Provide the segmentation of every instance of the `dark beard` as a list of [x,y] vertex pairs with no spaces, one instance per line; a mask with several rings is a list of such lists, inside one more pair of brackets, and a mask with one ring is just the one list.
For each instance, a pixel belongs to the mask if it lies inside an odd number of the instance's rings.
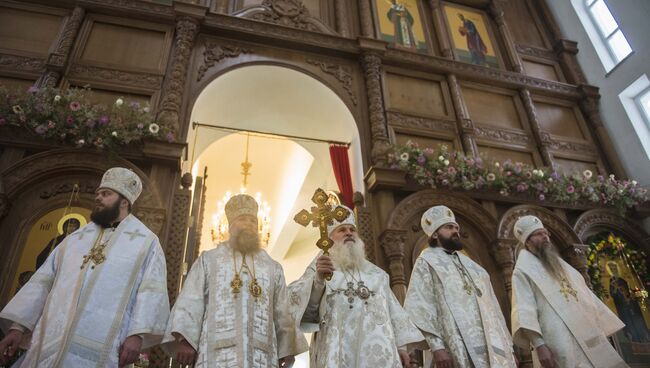
[[237,250],[242,253],[253,253],[261,249],[261,243],[259,235],[257,231],[253,231],[248,229],[240,230],[237,235],[233,238],[233,242],[232,246]]
[[565,273],[560,260],[560,256],[557,250],[553,244],[549,242],[544,242],[538,247],[536,252],[534,252],[540,260],[544,266],[551,274],[555,278],[560,281],[566,277]]
[[456,237],[450,237],[452,238],[443,239],[441,240],[441,244],[444,249],[451,251],[458,251],[463,249],[464,247],[463,243],[459,240],[461,239]]
[[120,214],[120,200],[117,200],[112,206],[101,209],[95,208],[90,215],[91,221],[95,223],[104,228],[110,227],[118,218]]

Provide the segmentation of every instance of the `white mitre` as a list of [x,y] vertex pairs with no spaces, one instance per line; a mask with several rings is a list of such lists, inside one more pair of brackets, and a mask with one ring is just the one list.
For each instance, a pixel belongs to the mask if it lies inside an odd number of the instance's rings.
[[518,219],[515,224],[513,230],[515,238],[521,243],[524,244],[530,235],[535,231],[540,229],[544,229],[543,224],[540,219],[536,217],[531,215],[526,215],[528,216],[523,216]]
[[331,235],[334,230],[339,227],[339,226],[348,224],[356,227],[356,223],[354,211],[347,207],[348,206],[341,205],[339,206],[349,211],[349,215],[342,221],[338,221],[335,219],[333,219],[333,223],[330,225],[328,225],[328,235]]
[[429,208],[423,215],[421,219],[421,225],[423,230],[428,237],[431,237],[432,235],[437,229],[446,224],[451,223],[458,225],[455,218],[454,214],[448,207],[441,205]]
[[110,189],[120,194],[126,198],[132,206],[142,192],[142,183],[140,178],[136,173],[129,169],[120,167],[114,167],[106,171],[103,176],[100,185],[98,189]]

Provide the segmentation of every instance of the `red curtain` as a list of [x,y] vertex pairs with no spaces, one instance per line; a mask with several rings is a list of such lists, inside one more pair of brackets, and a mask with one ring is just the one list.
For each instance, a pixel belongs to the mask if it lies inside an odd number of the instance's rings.
[[348,147],[343,145],[335,145],[333,144],[329,146],[332,165],[341,196],[342,203],[352,209],[354,209],[353,198],[353,191],[348,153]]

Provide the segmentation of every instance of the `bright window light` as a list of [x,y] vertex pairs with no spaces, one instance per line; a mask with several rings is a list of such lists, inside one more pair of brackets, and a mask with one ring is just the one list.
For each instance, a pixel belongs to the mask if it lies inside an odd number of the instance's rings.
[[[584,2],[587,12],[597,31],[613,63],[612,68],[632,53],[632,49],[630,45],[608,7],[605,0],[584,0]],[[608,63],[604,61],[605,65]]]

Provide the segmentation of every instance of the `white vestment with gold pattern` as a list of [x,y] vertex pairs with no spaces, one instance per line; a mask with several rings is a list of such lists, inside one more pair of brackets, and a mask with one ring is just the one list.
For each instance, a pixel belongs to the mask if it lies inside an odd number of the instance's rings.
[[[582,275],[564,261],[560,260],[575,295],[561,293],[562,285],[546,269],[539,259],[527,250],[523,249],[519,254],[513,274],[512,283],[512,323],[514,343],[525,349],[531,348],[530,331],[539,335],[551,350],[560,368],[623,368],[627,366],[606,338],[625,326],[605,304],[598,299],[587,286]],[[535,350],[533,354],[535,368],[540,366]]]
[[[161,341],[169,313],[165,259],[157,236],[132,215],[128,215],[115,230],[102,230],[100,226],[90,223],[65,238],[27,283],[0,313],[0,320],[5,331],[11,322],[20,324],[30,331],[25,336],[24,347],[28,349],[20,367],[118,367],[118,348],[128,336],[139,335],[143,337],[143,349],[155,345]],[[100,235],[106,243],[104,250],[105,260],[98,265],[90,261],[81,268],[84,256],[90,252]]]
[[[390,288],[389,277],[386,272],[368,261],[364,261],[359,270],[347,275],[336,269],[330,281],[325,282],[324,294],[311,313],[308,309],[316,272],[315,259],[300,279],[290,284],[288,288],[292,312],[296,321],[300,321],[301,329],[307,333],[314,332],[310,349],[310,368],[402,368],[397,348],[420,341],[424,338],[409,319]],[[352,282],[355,289],[361,279],[372,295],[365,299],[355,296],[349,300],[345,293],[348,288],[348,282]]]
[[[228,243],[224,241],[214,249],[202,253],[195,262],[187,276],[180,294],[173,307],[165,335],[163,347],[173,356],[177,342],[174,333],[182,335],[198,353],[194,367],[237,368],[241,367],[258,368],[277,368],[278,359],[286,356],[299,354],[307,350],[307,342],[303,334],[298,331],[296,323],[288,312],[286,304],[286,286],[282,266],[271,258],[263,249],[252,256],[247,254],[246,263],[249,269],[243,268],[240,277],[243,283],[239,293],[234,295],[230,284],[241,267],[242,254],[234,251]],[[262,289],[261,296],[255,298],[247,289],[253,278],[251,274],[253,270],[258,283]],[[237,262],[237,267],[233,261],[233,255]]]
[[[416,261],[412,274],[404,306],[413,321],[424,334],[427,344],[423,349],[429,348],[433,351],[445,348],[450,354],[456,367],[473,367],[477,368],[498,367],[516,367],[511,338],[507,326],[491,284],[489,275],[483,268],[461,253],[448,254],[442,247],[429,247],[423,251]],[[472,287],[469,294],[455,261],[468,272],[481,295]]]

